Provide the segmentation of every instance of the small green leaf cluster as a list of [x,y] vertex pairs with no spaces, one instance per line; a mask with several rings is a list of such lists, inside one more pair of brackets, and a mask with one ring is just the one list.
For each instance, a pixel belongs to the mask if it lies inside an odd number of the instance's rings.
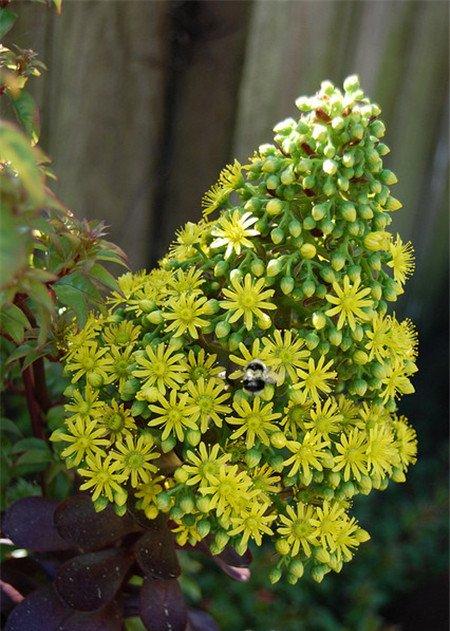
[[369,536],[349,513],[352,497],[404,480],[407,467],[416,460],[416,435],[404,417],[397,415],[397,398],[414,391],[410,378],[416,370],[417,338],[413,324],[387,313],[388,303],[396,300],[413,268],[412,247],[388,231],[392,213],[402,205],[389,192],[397,177],[382,165],[389,148],[381,141],[385,131],[378,106],[368,101],[354,76],[345,80],[343,92],[327,81],[313,97],[297,99],[300,119],[289,118],[275,126],[274,143],[261,146],[244,166],[236,161],[221,172],[218,182],[204,195],[204,219],[184,226],[159,267],[149,273],[125,274],[109,299],[107,311],[89,317],[85,327],[71,331],[66,340],[65,370],[69,380],[66,426],[52,434],[69,468],[76,468],[99,511],[111,502],[118,514],[141,511],[150,519],[167,512],[179,545],[206,540],[215,555],[230,543],[239,554],[270,536],[277,555],[270,579],[275,582],[285,573],[292,584],[306,571],[318,582],[330,571],[339,571]]

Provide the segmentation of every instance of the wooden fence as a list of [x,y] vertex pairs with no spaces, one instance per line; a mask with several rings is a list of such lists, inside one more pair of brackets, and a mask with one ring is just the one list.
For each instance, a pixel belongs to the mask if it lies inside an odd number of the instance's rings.
[[448,3],[444,1],[383,0],[250,0],[182,1],[158,0],[65,0],[61,17],[24,1],[19,8],[22,26],[15,29],[15,41],[38,51],[50,69],[43,80],[35,82],[35,93],[42,107],[43,147],[53,159],[58,178],[57,193],[80,215],[103,218],[111,227],[111,237],[129,253],[133,268],[153,264],[164,252],[177,226],[200,216],[200,199],[222,166],[234,156],[243,159],[262,142],[270,141],[272,127],[278,120],[295,113],[294,98],[315,92],[324,77],[340,83],[347,74],[358,73],[365,91],[382,106],[388,127],[387,143],[393,148],[387,164],[400,176],[396,194],[404,203],[404,208],[396,217],[395,227],[416,246],[418,272],[409,287],[407,313],[424,321],[440,299],[445,276],[447,255],[448,189],[447,129],[448,125]]

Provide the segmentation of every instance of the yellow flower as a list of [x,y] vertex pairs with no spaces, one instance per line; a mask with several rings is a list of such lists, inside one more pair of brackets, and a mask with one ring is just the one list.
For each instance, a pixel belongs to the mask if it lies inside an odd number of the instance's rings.
[[340,531],[345,513],[344,508],[335,502],[331,503],[325,500],[323,503],[322,507],[317,507],[315,517],[310,521],[315,528],[315,533],[321,545],[325,547],[327,546],[333,550],[336,537],[339,532]]
[[351,475],[359,481],[362,475],[367,475],[367,450],[366,433],[355,428],[350,431],[348,435],[342,432],[340,436],[340,442],[335,444],[338,455],[334,456],[335,465],[333,471],[343,471],[344,480],[349,482]]
[[349,519],[347,515],[344,515],[344,517],[339,523],[339,527],[338,531],[334,533],[333,546],[333,552],[339,561],[349,562],[352,559],[355,547],[356,549],[362,541],[366,541],[371,537],[366,531],[359,527],[355,518],[353,517]]
[[359,409],[357,405],[350,399],[346,399],[344,395],[339,395],[337,399],[340,414],[342,415],[342,424],[346,426],[355,425],[358,420],[358,415]]
[[297,441],[298,430],[304,430],[306,421],[310,418],[310,411],[313,405],[313,401],[308,395],[307,391],[291,390],[289,397],[288,405],[284,409],[284,417],[281,422],[287,435]]
[[175,274],[170,278],[168,291],[170,295],[179,296],[184,293],[194,294],[201,293],[201,287],[205,281],[202,275],[202,270],[195,267],[192,267],[185,271],[181,268],[177,270]]
[[117,280],[120,291],[118,292],[113,292],[107,303],[115,307],[116,307],[127,303],[135,293],[143,287],[145,282],[146,272],[142,271],[135,274],[128,272],[120,276]]
[[198,247],[200,241],[205,230],[205,223],[200,221],[199,223],[187,222],[183,228],[179,229],[176,233],[176,242],[170,247],[169,255],[181,262],[185,261],[196,254],[196,246]]
[[395,443],[402,468],[406,470],[409,465],[415,463],[417,458],[417,438],[415,430],[407,423],[406,417],[400,416],[394,420],[393,425],[395,433]]
[[113,462],[110,454],[103,460],[99,454],[86,457],[86,469],[82,468],[77,470],[79,474],[88,480],[80,485],[80,490],[88,490],[93,489],[92,499],[95,500],[102,496],[106,497],[110,502],[114,502],[114,493],[123,491],[121,484],[126,479],[126,475],[118,472],[120,466],[118,462]]
[[363,311],[364,308],[371,307],[373,303],[371,299],[366,297],[370,294],[371,289],[367,287],[359,290],[361,280],[357,279],[352,286],[348,276],[346,275],[343,280],[343,286],[341,287],[338,282],[333,282],[332,286],[336,296],[329,294],[326,295],[326,300],[335,306],[327,310],[325,314],[331,317],[339,314],[337,325],[337,329],[341,329],[347,323],[353,331],[356,327],[356,323],[361,320],[367,320],[371,317],[369,313]]
[[195,382],[202,378],[206,381],[211,378],[220,376],[218,375],[223,372],[224,368],[221,366],[214,365],[217,359],[217,355],[213,354],[206,356],[203,347],[196,354],[193,350],[189,350],[187,357],[187,377],[190,381]]
[[86,344],[95,342],[99,331],[101,330],[102,324],[102,318],[89,315],[84,327],[79,331],[75,324],[71,325],[66,335],[65,343],[67,347],[66,362],[78,351],[83,348]]
[[104,403],[102,408],[96,412],[96,419],[97,425],[104,427],[113,438],[117,438],[127,433],[132,430],[136,429],[136,424],[129,409],[125,408],[124,404],[120,404],[113,398],[110,403]]
[[94,389],[90,384],[87,384],[83,394],[78,390],[74,390],[71,396],[71,402],[65,405],[64,409],[76,418],[80,417],[84,420],[93,417],[98,410],[103,406],[103,402],[99,400],[99,391]]
[[226,419],[228,424],[241,426],[231,435],[231,439],[234,440],[245,434],[246,436],[246,445],[247,449],[252,448],[257,438],[262,444],[270,446],[270,434],[279,429],[271,422],[281,417],[281,413],[273,413],[273,405],[271,402],[262,404],[260,397],[255,397],[252,402],[252,406],[244,399],[239,402],[233,402],[233,407],[239,416],[229,417]]
[[155,504],[155,500],[159,494],[164,490],[162,484],[164,481],[164,476],[155,476],[154,478],[148,479],[145,483],[138,486],[135,491],[135,496],[138,500],[136,507],[141,510],[143,510],[147,518],[151,520],[155,519],[159,512],[159,510]]
[[66,363],[66,367],[70,372],[74,373],[72,377],[72,383],[77,383],[84,375],[94,387],[109,383],[110,379],[107,371],[111,364],[111,359],[103,356],[108,352],[108,348],[99,348],[97,342],[87,342],[85,345],[77,349]]
[[222,420],[221,415],[231,412],[231,408],[223,403],[231,396],[225,389],[224,382],[216,379],[210,379],[206,383],[202,376],[196,383],[192,382],[188,382],[186,388],[190,395],[189,404],[191,408],[194,421],[200,422],[200,430],[202,433],[206,432],[211,421],[218,427],[222,427]]
[[329,464],[330,456],[325,450],[329,447],[329,442],[315,432],[306,432],[300,441],[290,441],[286,444],[288,449],[293,455],[283,462],[285,468],[291,466],[288,476],[293,476],[297,474],[301,468],[302,475],[305,479],[305,483],[309,483],[312,478],[312,470],[323,470],[323,464]]
[[239,210],[235,210],[231,215],[223,215],[217,220],[216,225],[211,231],[212,236],[217,237],[209,246],[214,249],[226,246],[224,258],[228,259],[234,251],[238,256],[241,252],[242,247],[253,248],[253,244],[248,237],[259,235],[259,231],[250,227],[257,221],[257,217],[252,216],[248,211],[242,214]]
[[186,455],[187,464],[182,465],[182,470],[186,472],[189,476],[186,481],[186,485],[191,486],[197,484],[203,484],[209,482],[212,477],[217,476],[220,470],[220,467],[228,462],[231,456],[225,453],[219,456],[220,446],[216,443],[209,451],[203,442],[199,444],[197,453],[189,450]]
[[209,496],[210,501],[209,510],[215,510],[219,518],[223,515],[227,518],[233,510],[239,512],[245,508],[256,492],[251,492],[251,480],[245,471],[239,471],[238,465],[221,465],[218,472],[210,477],[207,485],[199,487],[202,495]]
[[367,462],[370,472],[377,476],[382,477],[392,473],[392,468],[400,464],[400,460],[395,445],[393,433],[387,425],[381,424],[368,430],[367,445]]
[[62,428],[54,431],[51,437],[52,442],[62,441],[72,443],[62,451],[61,456],[69,461],[69,466],[77,466],[88,456],[98,454],[105,455],[105,448],[110,445],[110,440],[105,437],[106,432],[104,428],[98,426],[96,422],[86,417],[76,416],[66,422],[67,434]]
[[340,430],[343,417],[339,410],[337,403],[331,396],[324,402],[316,402],[314,408],[310,412],[310,420],[306,420],[304,424],[305,428],[309,430],[314,430],[325,437],[328,437],[330,433],[335,433]]
[[180,546],[184,546],[188,543],[193,546],[194,546],[204,538],[198,529],[198,521],[193,516],[189,515],[189,520],[185,517],[181,523],[176,520],[174,520],[177,525],[170,530],[175,534],[176,541]]
[[243,284],[241,284],[237,276],[231,279],[232,290],[224,288],[222,293],[226,296],[227,300],[219,302],[222,308],[233,312],[229,319],[230,323],[236,322],[243,317],[245,326],[247,330],[251,330],[253,323],[253,317],[264,319],[266,315],[263,310],[272,310],[277,308],[274,304],[265,300],[273,296],[274,290],[269,289],[263,290],[265,283],[264,278],[258,279],[254,283],[250,274],[246,274]]
[[125,320],[117,324],[112,325],[102,330],[102,337],[106,345],[118,347],[126,347],[133,344],[138,338],[141,332],[141,327],[134,324],[132,321]]
[[404,245],[399,235],[397,235],[396,241],[390,243],[389,251],[392,259],[386,264],[393,269],[394,275],[394,279],[401,284],[405,284],[406,280],[411,276],[414,271],[415,264],[414,263],[414,252],[412,244],[409,242]]
[[164,319],[172,322],[165,327],[166,332],[173,332],[173,337],[179,337],[187,332],[194,339],[198,339],[198,328],[202,329],[208,324],[208,320],[200,317],[206,315],[207,311],[205,304],[208,300],[205,296],[183,294],[172,298],[167,303],[165,308],[171,310],[162,312]]
[[372,329],[367,331],[366,335],[369,340],[365,346],[366,350],[369,351],[369,360],[375,359],[381,362],[389,355],[389,347],[391,339],[390,334],[390,320],[377,313],[371,322]]
[[167,439],[172,434],[176,436],[179,441],[183,441],[185,430],[190,429],[194,430],[198,428],[193,418],[193,412],[192,407],[188,405],[188,401],[189,397],[187,393],[178,394],[176,390],[171,390],[168,398],[159,397],[160,406],[154,405],[149,406],[150,410],[156,414],[157,418],[151,420],[147,423],[151,427],[162,425],[164,428],[162,434],[162,440]]
[[389,414],[382,405],[365,402],[358,409],[359,418],[356,424],[360,429],[364,429],[367,431],[379,424],[383,424],[389,421]]
[[268,509],[268,505],[263,503],[258,505],[252,505],[238,516],[231,518],[232,529],[228,533],[231,537],[242,533],[240,544],[243,549],[247,548],[250,539],[255,542],[259,547],[262,543],[262,534],[273,535],[270,525],[276,516],[272,513],[266,514]]
[[286,541],[289,547],[289,556],[296,557],[299,553],[301,549],[307,557],[311,556],[311,546],[317,546],[316,530],[312,522],[315,515],[315,507],[299,502],[298,503],[295,510],[291,505],[286,505],[286,511],[287,515],[280,514],[280,521],[282,525],[276,530],[283,537],[282,541]]
[[275,330],[272,337],[263,339],[263,343],[270,356],[270,362],[276,371],[279,377],[279,384],[284,383],[287,373],[294,384],[297,380],[297,369],[302,368],[306,368],[310,352],[304,346],[304,341],[299,338],[290,330],[283,331]]
[[117,382],[119,389],[123,388],[126,381],[131,377],[132,367],[134,363],[133,350],[133,346],[129,346],[126,348],[113,346],[109,346],[109,351],[105,356],[109,363],[106,369],[109,376],[109,381],[113,383]]
[[398,322],[394,316],[389,317],[390,324],[389,349],[393,359],[397,359],[401,360],[406,359],[413,361],[416,359],[418,352],[418,336],[417,331],[413,323],[408,319]]
[[149,345],[145,347],[145,355],[136,355],[136,362],[142,367],[132,372],[133,376],[139,377],[145,379],[145,388],[155,386],[161,394],[165,394],[167,388],[177,388],[179,384],[183,382],[185,378],[184,373],[188,370],[182,353],[173,354],[175,349],[162,343],[160,343],[154,348]]
[[316,403],[320,401],[320,393],[327,393],[331,392],[331,387],[328,383],[328,381],[335,378],[337,373],[330,370],[333,364],[333,360],[329,360],[325,365],[325,357],[322,355],[316,365],[314,359],[310,357],[309,359],[307,368],[298,370],[298,375],[301,381],[295,386],[307,393]]
[[242,166],[236,159],[232,165],[228,165],[220,172],[218,182],[211,187],[203,196],[202,201],[203,212],[206,217],[227,201],[231,193],[243,182],[242,175]]
[[272,493],[278,493],[281,489],[280,482],[281,478],[267,463],[261,466],[251,470],[250,474],[252,480],[253,488],[259,490],[266,501],[269,501],[269,495]]
[[384,402],[386,402],[390,399],[394,398],[400,394],[412,394],[415,390],[413,386],[405,373],[406,373],[404,364],[399,361],[385,363],[385,377],[380,380],[384,386],[381,393]]
[[122,439],[115,442],[115,447],[118,452],[112,452],[112,459],[118,462],[120,466],[118,470],[126,475],[126,479],[130,480],[131,486],[136,487],[140,484],[148,481],[151,473],[156,473],[157,467],[150,462],[159,457],[159,453],[152,451],[154,445],[154,441],[149,435],[142,434],[136,440],[129,434]]

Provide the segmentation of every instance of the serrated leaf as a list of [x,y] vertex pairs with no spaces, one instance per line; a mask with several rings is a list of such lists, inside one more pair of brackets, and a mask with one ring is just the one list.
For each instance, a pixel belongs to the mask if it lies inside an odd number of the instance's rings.
[[2,8],[0,11],[0,38],[3,38],[7,34],[14,24],[18,16],[10,10],[6,8]]
[[13,304],[4,305],[0,312],[0,329],[12,337],[12,338],[17,344],[21,343],[24,337],[24,332],[26,328],[29,328],[30,324],[23,311]]
[[37,161],[40,155],[36,152],[36,148],[31,147],[26,136],[22,133],[13,125],[4,121],[0,121],[0,160],[10,162],[12,167],[17,173],[32,202],[36,207],[40,207],[43,203],[46,196],[44,180],[38,166]]
[[99,281],[104,285],[109,288],[113,290],[118,290],[119,286],[114,276],[101,265],[97,263],[92,266],[89,272],[89,276],[94,278]]
[[32,145],[34,145],[38,142],[40,133],[40,128],[39,111],[33,97],[26,90],[21,90],[17,96],[10,95],[12,106],[18,120],[31,140]]
[[83,275],[77,272],[75,272],[64,277],[52,286],[60,302],[75,312],[79,326],[83,326],[86,320],[90,305],[100,302],[100,295],[98,291],[91,281]]

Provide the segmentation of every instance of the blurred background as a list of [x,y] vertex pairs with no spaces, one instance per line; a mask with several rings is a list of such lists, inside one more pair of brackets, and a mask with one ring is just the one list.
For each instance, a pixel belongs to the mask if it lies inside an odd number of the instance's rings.
[[191,599],[212,611],[224,631],[376,631],[440,631],[448,628],[448,504],[447,481],[448,427],[447,367],[448,361],[448,5],[447,1],[360,0],[324,1],[256,0],[239,1],[65,0],[61,17],[24,0],[14,9],[22,15],[13,33],[16,44],[34,49],[50,69],[43,80],[35,82],[35,94],[42,109],[42,147],[51,157],[59,180],[54,187],[62,200],[80,216],[101,218],[110,226],[110,237],[127,251],[133,268],[150,267],[163,255],[178,225],[199,219],[201,194],[213,183],[219,170],[235,157],[244,161],[261,143],[272,140],[272,127],[278,120],[295,114],[294,98],[315,92],[325,77],[339,84],[348,74],[359,73],[364,91],[381,105],[388,130],[386,141],[392,150],[386,164],[400,177],[395,193],[405,206],[395,217],[394,228],[416,245],[417,269],[396,314],[411,317],[418,325],[421,343],[420,372],[415,381],[416,393],[401,404],[419,434],[420,457],[406,484],[390,487],[385,493],[357,499],[355,509],[364,526],[372,532],[372,540],[339,575],[327,576],[322,585],[268,586],[264,550],[256,558],[254,576],[248,585],[233,584],[211,568],[201,570],[195,559],[186,558],[185,590]]

